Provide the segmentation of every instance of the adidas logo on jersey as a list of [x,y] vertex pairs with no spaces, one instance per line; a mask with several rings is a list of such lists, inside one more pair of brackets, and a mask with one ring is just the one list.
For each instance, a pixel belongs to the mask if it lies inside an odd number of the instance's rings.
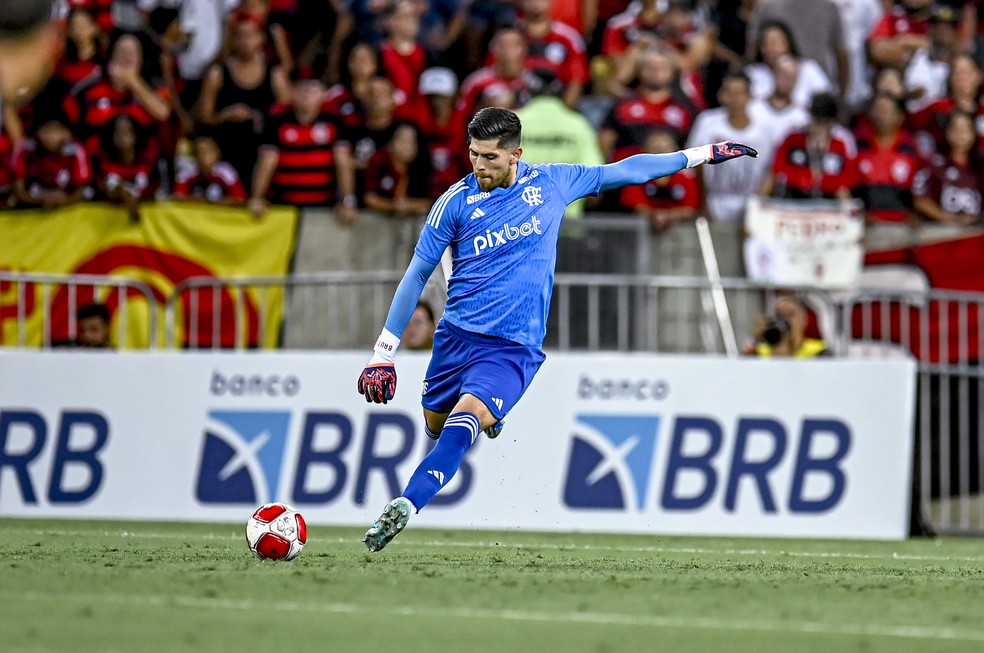
[[486,215],[484,211],[479,208],[476,208],[472,213],[469,218],[470,219],[472,220],[482,216]]
[[543,235],[540,229],[541,221],[534,215],[530,221],[524,223],[518,227],[512,227],[507,223],[499,230],[493,231],[487,229],[485,234],[476,236],[473,241],[476,256],[480,254],[483,250],[490,249],[499,245],[503,245],[508,241],[516,240],[521,237],[526,237],[534,234]]

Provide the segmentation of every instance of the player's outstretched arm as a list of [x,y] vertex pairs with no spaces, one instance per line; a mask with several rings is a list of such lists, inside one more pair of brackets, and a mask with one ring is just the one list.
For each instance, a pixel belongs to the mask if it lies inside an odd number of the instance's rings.
[[359,378],[357,385],[358,392],[364,396],[367,402],[386,403],[394,397],[396,389],[395,355],[400,343],[400,338],[415,309],[427,281],[436,266],[415,254],[394,296],[385,325],[374,346],[374,352]]
[[758,157],[757,150],[746,145],[730,141],[690,148],[669,154],[639,154],[628,157],[618,162],[602,166],[602,176],[601,191],[628,185],[637,185],[672,174],[686,168],[691,168],[705,163],[717,164],[743,156]]

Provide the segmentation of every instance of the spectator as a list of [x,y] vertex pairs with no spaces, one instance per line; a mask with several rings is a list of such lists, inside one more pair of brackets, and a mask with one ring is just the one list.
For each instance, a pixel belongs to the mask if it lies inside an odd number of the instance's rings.
[[[772,135],[776,127],[763,112],[752,110],[749,79],[744,73],[738,71],[727,74],[717,96],[722,107],[703,111],[697,116],[688,143],[690,147],[709,142],[719,142],[732,139],[749,145],[759,151],[758,158],[750,159],[740,172],[725,166],[702,166],[693,171],[700,177],[703,194],[702,211],[708,219],[717,222],[737,223],[743,220],[747,199],[758,192],[778,144]],[[701,140],[709,138],[717,140]]]
[[436,328],[436,321],[433,308],[427,303],[419,300],[402,336],[401,344],[405,348],[412,351],[430,351],[433,346],[433,339]]
[[[375,77],[369,84],[365,101],[365,122],[362,128],[355,131],[352,137],[354,162],[357,170],[363,171],[374,154],[391,140],[396,126],[398,122],[395,117],[395,90],[391,82],[386,77]],[[358,194],[362,195],[361,185]]]
[[505,27],[497,31],[490,44],[492,63],[488,66],[477,70],[466,77],[462,85],[458,107],[467,122],[478,108],[479,100],[484,93],[510,97],[510,102],[501,106],[512,107],[522,103],[526,91],[524,73],[526,66],[527,48],[525,39],[522,33],[513,27]]
[[74,10],[80,10],[84,11],[93,17],[100,30],[106,34],[111,34],[114,30],[116,26],[114,20],[112,11],[113,5],[113,0],[67,0],[67,4],[70,12]]
[[396,105],[395,114],[398,119],[417,120],[423,108],[418,89],[420,75],[427,65],[427,55],[423,45],[419,42],[420,26],[420,17],[417,9],[411,0],[395,0],[384,14],[385,18],[386,35],[379,48],[380,71],[393,83]]
[[132,221],[139,220],[138,206],[140,202],[151,198],[152,193],[151,181],[157,161],[156,149],[148,146],[148,140],[145,130],[136,125],[132,119],[125,115],[120,115],[104,129],[101,140],[101,146],[93,161],[96,172],[96,184],[102,196],[112,202],[122,204],[127,210]]
[[644,0],[632,4],[623,12],[611,20],[606,28],[602,52],[612,60],[613,72],[606,86],[607,92],[620,98],[631,95],[631,82],[635,79],[640,56],[649,49],[663,45],[668,46],[676,55],[676,64],[681,71],[681,87],[689,98],[699,106],[703,108],[702,83],[702,69],[707,63],[713,51],[714,44],[713,31],[699,28],[692,15],[690,0],[675,0],[671,2],[652,0]]
[[978,147],[984,144],[984,99],[981,95],[982,82],[984,77],[976,60],[972,55],[964,53],[956,56],[951,63],[948,84],[948,94],[912,116],[911,122],[919,143],[921,151],[926,158],[943,144],[945,123],[949,114],[954,111],[964,112],[976,117]]
[[[220,55],[226,35],[226,24],[230,14],[235,10],[239,0],[181,0],[177,18],[171,24],[163,36],[161,62],[163,76],[173,102],[173,106],[185,131],[191,131],[193,124],[191,113],[195,103],[200,95],[204,77],[207,71]],[[258,3],[247,0],[240,11],[248,11],[247,7],[267,4],[262,0]]]
[[106,349],[110,348],[110,327],[111,317],[108,307],[103,304],[93,302],[80,307],[77,312],[76,317],[78,334],[77,341],[77,346],[87,348]]
[[904,73],[905,87],[914,99],[909,102],[909,111],[918,111],[946,95],[951,62],[960,52],[960,45],[957,32],[959,19],[955,8],[945,5],[934,6],[930,21],[929,47],[915,51],[910,58]]
[[807,110],[792,102],[792,94],[797,80],[799,63],[792,56],[783,56],[776,62],[774,73],[774,89],[767,99],[752,99],[749,111],[770,127],[770,147],[766,148],[770,155],[773,154],[786,137],[795,130],[804,129],[810,119]]
[[350,141],[340,120],[323,112],[324,82],[308,69],[294,72],[290,104],[276,107],[267,125],[256,166],[249,203],[250,211],[259,218],[267,211],[267,195],[275,202],[299,206],[334,206],[335,215],[342,224],[352,224],[356,217],[356,203]]
[[451,186],[467,174],[469,168],[467,160],[463,160],[465,127],[464,117],[456,107],[457,78],[451,69],[440,67],[426,69],[421,76],[419,91],[425,100],[427,110],[420,125],[430,162],[431,171],[429,189],[429,197],[435,200]]
[[105,52],[107,44],[107,37],[91,14],[84,9],[73,9],[67,17],[65,50],[55,69],[55,77],[64,83],[66,87],[70,88],[90,77],[98,76],[105,62]]
[[200,132],[194,137],[193,144],[194,162],[177,173],[174,194],[177,199],[192,199],[216,204],[239,205],[246,203],[247,194],[234,167],[222,159],[221,151],[213,137]]
[[365,174],[365,187],[364,202],[367,208],[396,217],[413,217],[427,214],[432,202],[428,195],[428,168],[425,156],[420,158],[419,137],[416,129],[411,123],[403,123],[397,126],[389,143],[375,153],[369,162]]
[[213,134],[227,161],[233,165],[242,180],[249,185],[267,116],[274,102],[289,102],[289,82],[282,68],[269,64],[264,53],[265,36],[259,25],[254,20],[242,20],[233,25],[230,55],[224,63],[212,66],[206,75],[197,107],[198,119],[206,125],[213,128]]
[[[551,69],[535,69],[529,75],[529,85],[533,93],[532,99],[516,112],[523,124],[523,159],[531,164],[556,162],[560,161],[573,164],[592,165],[602,165],[604,161],[594,129],[583,115],[569,108],[562,100],[564,85]],[[567,219],[584,217],[584,200],[578,200],[568,205],[565,215]]]
[[744,349],[745,353],[763,358],[777,357],[803,359],[831,356],[825,342],[818,338],[807,337],[808,318],[805,305],[797,296],[787,295],[775,300],[772,314],[759,316],[754,330],[753,341],[747,344]]
[[766,21],[761,24],[755,52],[755,62],[748,65],[745,70],[751,81],[752,95],[757,98],[767,98],[774,92],[777,63],[784,57],[792,57],[796,63],[796,82],[790,94],[793,103],[804,108],[808,107],[812,97],[817,93],[833,91],[833,86],[821,67],[813,60],[800,57],[796,45],[788,28],[782,23],[774,21]]
[[756,35],[761,39],[766,25],[780,24],[784,27],[785,35],[794,51],[793,55],[816,63],[828,82],[837,82],[824,89],[814,89],[813,93],[823,90],[835,90],[842,101],[850,85],[848,55],[845,45],[842,18],[837,5],[830,0],[763,0],[753,12],[749,27],[749,36]]
[[[273,13],[272,0],[244,0],[237,8],[230,7],[224,12],[228,15],[225,20],[226,26],[224,30],[226,37],[225,42],[222,46],[223,58],[230,52],[231,45],[228,36],[232,34],[237,23],[243,20],[249,20],[260,26],[266,36],[264,52],[267,62],[278,65],[287,75],[294,68],[294,58],[290,43],[290,36],[284,24],[291,22],[289,17],[290,11],[281,9]],[[223,2],[238,3],[240,0],[222,0]]]
[[[0,209],[6,208],[12,205],[15,201],[14,188],[14,176],[10,165],[2,165],[0,168]],[[13,144],[11,138],[5,130],[0,130],[0,161],[12,161]]]
[[906,114],[902,102],[888,95],[879,95],[872,100],[868,113],[871,129],[855,134],[858,152],[857,165],[859,183],[854,193],[863,200],[869,220],[893,222],[909,221],[913,216],[912,182],[915,175],[921,166],[915,142],[911,135],[902,129]]
[[848,78],[847,87],[842,89],[844,105],[848,113],[854,113],[862,108],[871,96],[871,74],[866,47],[867,38],[884,14],[884,8],[881,0],[832,0],[838,8],[842,25],[844,48],[847,54],[847,66]]
[[81,85],[75,94],[79,127],[78,137],[83,138],[90,155],[94,155],[99,146],[99,133],[121,115],[126,115],[156,138],[159,125],[170,117],[171,111],[167,91],[156,87],[143,77],[143,51],[139,40],[133,35],[125,34],[117,39],[113,46],[111,56],[104,68],[101,76]]
[[455,67],[462,67],[467,64],[465,40],[461,38],[464,34],[468,18],[468,12],[474,0],[412,0],[421,16],[420,42],[425,46],[429,60],[439,62],[442,66]]
[[518,0],[523,17],[519,23],[526,41],[527,51],[526,65],[527,69],[540,68],[550,68],[565,85],[565,91],[562,98],[568,106],[575,107],[584,90],[588,77],[586,47],[583,39],[578,31],[563,23],[552,19],[551,14],[551,7],[553,0]]
[[350,50],[347,60],[346,74],[341,82],[328,89],[324,102],[324,111],[339,116],[346,128],[353,129],[364,126],[364,100],[367,96],[371,80],[379,76],[377,53],[372,46],[366,43],[358,43]]
[[810,107],[810,121],[805,129],[793,132],[780,145],[773,161],[771,174],[767,176],[761,194],[787,198],[802,199],[808,198],[850,199],[855,182],[857,149],[852,133],[837,123],[838,108],[836,100],[831,94],[819,94],[814,97]]
[[638,88],[632,96],[619,100],[612,109],[605,121],[600,136],[601,147],[608,160],[617,160],[638,152],[650,127],[665,126],[675,129],[682,139],[689,131],[695,115],[694,105],[679,92],[678,74],[673,53],[663,46],[651,48],[641,55],[638,64]]
[[16,145],[13,152],[11,166],[14,177],[14,190],[18,203],[24,206],[39,206],[46,209],[58,208],[81,201],[91,192],[88,186],[92,178],[89,160],[82,145],[73,138],[63,118],[52,115],[40,118],[36,138],[26,138]]
[[945,144],[931,159],[928,165],[918,172],[913,183],[914,206],[920,215],[938,223],[965,226],[979,223],[982,219],[981,193],[984,186],[984,167],[977,141],[975,129],[976,116],[960,111],[954,111],[949,114],[945,129]]
[[[491,40],[494,43],[496,35],[504,29],[516,29],[504,27],[516,24],[516,4],[514,0],[471,0],[468,9],[465,34],[466,58],[466,71],[477,71],[484,65],[486,44]],[[494,29],[494,34],[490,40],[489,36]]]
[[868,52],[870,63],[878,68],[888,66],[904,70],[915,51],[929,47],[930,21],[934,0],[901,0],[886,13],[868,36]]
[[[676,223],[689,221],[695,218],[700,205],[700,193],[698,176],[693,168],[685,168],[679,172],[639,185],[622,187],[621,196],[621,203],[635,213],[647,217],[653,230],[662,231]],[[643,152],[658,154],[672,153],[680,149],[675,132],[666,128],[654,128],[644,142]]]

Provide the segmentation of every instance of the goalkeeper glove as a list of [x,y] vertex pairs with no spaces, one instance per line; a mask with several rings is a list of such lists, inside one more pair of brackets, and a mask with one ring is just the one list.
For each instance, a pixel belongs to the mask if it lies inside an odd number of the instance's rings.
[[758,153],[755,149],[749,146],[731,141],[726,141],[719,143],[706,145],[682,150],[687,159],[687,167],[691,168],[706,163],[713,165],[722,163],[728,160],[742,156],[758,157]]
[[395,353],[400,343],[400,339],[384,328],[376,342],[373,355],[360,376],[357,385],[358,392],[363,395],[368,403],[381,403],[385,404],[395,396],[397,377],[395,369]]

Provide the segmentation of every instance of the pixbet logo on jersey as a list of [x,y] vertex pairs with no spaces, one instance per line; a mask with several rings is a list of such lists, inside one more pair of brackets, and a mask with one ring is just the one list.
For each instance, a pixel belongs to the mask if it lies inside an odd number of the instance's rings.
[[[804,418],[796,431],[787,429],[780,420],[769,417],[738,417],[733,432],[728,432],[716,417],[704,415],[680,415],[670,418],[659,415],[578,415],[578,431],[573,435],[563,497],[565,505],[574,508],[643,511],[697,511],[719,504],[728,512],[737,512],[742,502],[757,500],[747,492],[754,489],[763,513],[820,513],[833,509],[843,500],[848,478],[844,468],[851,446],[852,437],[850,427],[841,420]],[[660,430],[664,424],[669,426],[669,442],[660,448]]]
[[512,241],[535,234],[542,235],[540,228],[541,222],[536,216],[533,216],[530,221],[524,223],[517,227],[512,227],[507,223],[500,229],[495,231],[487,229],[485,234],[476,236],[473,241],[476,256],[480,254],[483,250],[490,249],[504,244],[508,241]]

